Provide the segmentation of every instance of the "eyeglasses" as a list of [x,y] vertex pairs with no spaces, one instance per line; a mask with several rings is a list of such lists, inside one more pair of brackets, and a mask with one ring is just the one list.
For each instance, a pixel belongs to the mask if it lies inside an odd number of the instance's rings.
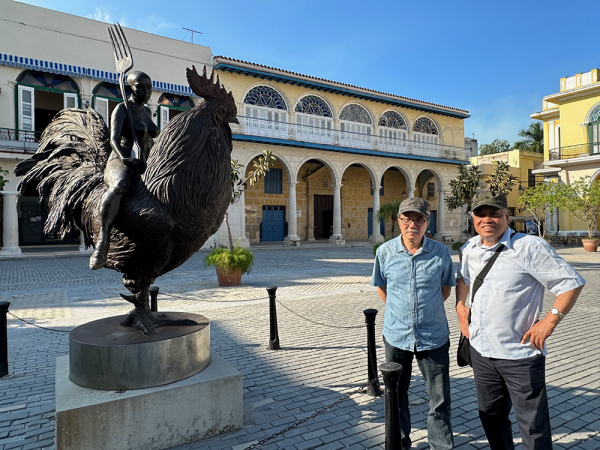
[[415,225],[420,226],[424,225],[427,221],[427,219],[420,218],[418,219],[413,219],[401,217],[400,220],[403,225],[408,225],[412,222],[416,223],[415,224]]
[[504,216],[503,211],[502,211],[498,209],[495,209],[491,210],[482,210],[480,211],[476,210],[472,212],[473,215],[478,218],[482,218],[489,217],[493,219],[497,219],[502,217]]

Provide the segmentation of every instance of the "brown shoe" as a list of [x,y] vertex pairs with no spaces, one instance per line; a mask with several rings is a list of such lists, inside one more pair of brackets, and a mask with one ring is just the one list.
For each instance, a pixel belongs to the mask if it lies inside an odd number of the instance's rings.
[[90,258],[89,265],[90,269],[92,270],[96,270],[101,268],[105,266],[106,262],[106,254],[99,249],[95,249],[93,253]]

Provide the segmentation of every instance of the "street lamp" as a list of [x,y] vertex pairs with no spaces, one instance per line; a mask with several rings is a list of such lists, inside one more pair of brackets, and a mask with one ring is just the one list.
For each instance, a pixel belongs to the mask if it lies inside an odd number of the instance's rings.
[[523,194],[524,190],[521,184],[521,182],[519,182],[519,185],[518,190],[519,194]]
[[403,198],[406,198],[406,194],[407,195],[405,190],[403,190],[402,195]]

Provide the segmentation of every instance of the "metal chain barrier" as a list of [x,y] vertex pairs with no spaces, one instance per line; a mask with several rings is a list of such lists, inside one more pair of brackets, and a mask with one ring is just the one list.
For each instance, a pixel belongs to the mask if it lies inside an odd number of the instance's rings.
[[321,323],[305,317],[296,312],[292,310],[276,298],[277,303],[278,303],[291,313],[303,319],[304,320],[316,325],[329,328],[340,329],[356,329],[365,328],[367,324],[355,326],[342,326],[332,325]]
[[15,315],[9,311],[7,311],[7,314],[16,319],[28,325],[41,329],[48,331],[60,333],[68,333],[72,330],[62,330],[51,328],[41,326],[34,323],[28,320],[19,317]]
[[297,422],[283,429],[278,432],[251,445],[242,450],[251,450],[263,445],[267,442],[277,437],[282,435],[308,421],[314,418],[344,401],[349,398],[353,395],[360,392],[365,391],[367,385],[365,384],[354,390],[340,397],[337,401],[318,410],[310,416],[300,420]]
[[161,295],[178,299],[185,300],[195,301],[199,302],[216,303],[235,303],[255,301],[264,300],[269,298],[267,297],[261,297],[253,299],[226,300],[211,300],[194,298],[194,297],[183,296],[172,294],[162,293],[161,291]]

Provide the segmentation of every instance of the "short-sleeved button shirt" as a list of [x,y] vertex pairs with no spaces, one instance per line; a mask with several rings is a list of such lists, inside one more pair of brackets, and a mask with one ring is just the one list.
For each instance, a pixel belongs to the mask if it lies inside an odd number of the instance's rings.
[[441,286],[456,286],[451,257],[448,250],[443,244],[425,237],[422,247],[413,255],[402,245],[401,235],[379,246],[377,250],[371,284],[380,287],[386,286],[387,295],[383,329],[383,334],[387,342],[397,348],[408,351],[421,351],[439,348],[449,340],[449,329],[444,307],[444,301]]
[[508,228],[496,245],[489,247],[482,244],[479,235],[472,238],[462,247],[463,256],[457,277],[463,278],[466,285],[471,285],[477,275],[491,257],[499,245],[503,244],[507,247],[500,254],[473,299],[471,290],[465,304],[471,308],[470,343],[483,357],[504,359],[521,359],[547,353],[546,346],[541,352],[534,349],[529,342],[521,344],[522,337],[541,316],[545,289],[550,290],[555,296],[584,285],[585,281],[578,272],[562,258],[555,251],[546,241],[538,237],[519,233],[511,235]]

